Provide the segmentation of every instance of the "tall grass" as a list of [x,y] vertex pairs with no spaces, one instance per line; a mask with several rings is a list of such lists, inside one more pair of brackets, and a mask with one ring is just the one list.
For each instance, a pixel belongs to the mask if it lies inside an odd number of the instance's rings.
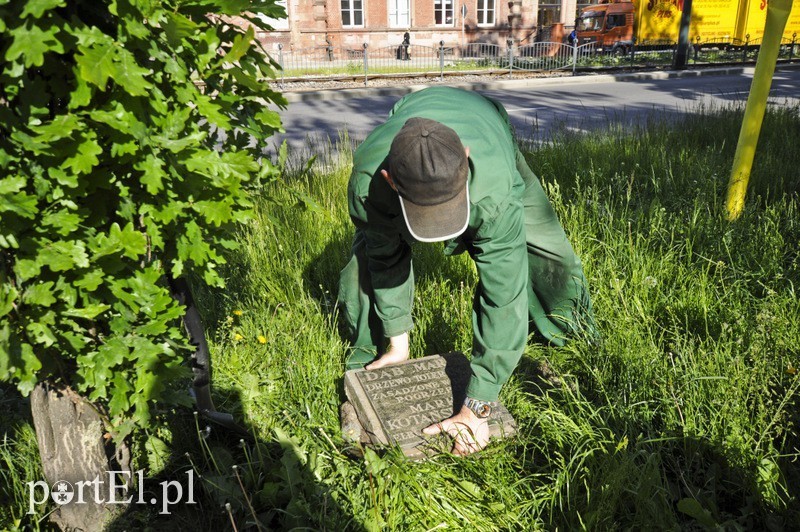
[[[603,338],[599,345],[572,344],[558,349],[530,342],[518,369],[500,396],[519,423],[518,435],[463,460],[444,455],[423,463],[410,463],[395,450],[367,452],[363,460],[348,458],[351,450],[339,435],[338,409],[343,397],[341,380],[346,347],[341,338],[335,302],[338,273],[348,257],[352,228],[346,213],[347,152],[335,167],[291,177],[256,198],[256,221],[240,234],[241,249],[230,256],[227,290],[197,294],[210,333],[218,407],[231,411],[254,432],[257,442],[241,442],[214,428],[209,435],[187,415],[178,414],[161,434],[173,456],[163,475],[186,463],[203,474],[201,511],[186,509],[168,518],[138,510],[126,523],[156,524],[166,520],[174,526],[345,529],[474,530],[654,528],[793,528],[800,522],[800,376],[800,305],[796,288],[800,279],[800,199],[800,113],[797,108],[769,112],[756,161],[753,189],[743,218],[732,224],[722,218],[724,191],[741,118],[739,109],[703,110],[678,121],[661,117],[636,126],[615,127],[582,136],[563,131],[530,149],[528,160],[539,175],[586,269]],[[418,276],[412,354],[418,356],[455,349],[469,352],[471,296],[477,278],[467,257],[445,258],[437,245],[419,245],[414,252]],[[0,477],[16,484],[24,479],[0,458]],[[9,438],[27,442],[26,429],[12,432]]]
[[[29,510],[27,482],[42,479],[41,467],[38,457],[36,435],[27,413],[27,402],[21,401],[16,392],[4,385],[0,390],[0,529],[12,529],[26,521],[26,514]],[[39,526],[34,519],[33,526]]]

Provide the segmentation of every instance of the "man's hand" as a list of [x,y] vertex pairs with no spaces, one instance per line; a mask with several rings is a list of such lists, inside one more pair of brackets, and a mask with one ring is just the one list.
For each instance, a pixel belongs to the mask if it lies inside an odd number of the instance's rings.
[[408,333],[404,333],[398,336],[391,337],[389,350],[376,360],[366,366],[366,370],[372,370],[399,363],[409,359],[409,337]]
[[446,432],[454,438],[453,454],[464,456],[483,449],[489,443],[489,433],[488,420],[479,418],[467,406],[462,406],[461,410],[453,416],[438,423],[433,424],[422,430],[425,435],[435,435],[441,432]]

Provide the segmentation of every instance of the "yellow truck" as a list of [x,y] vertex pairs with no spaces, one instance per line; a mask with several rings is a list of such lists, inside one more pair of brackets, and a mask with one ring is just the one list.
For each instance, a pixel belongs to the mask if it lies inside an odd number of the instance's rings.
[[[634,2],[609,0],[605,3],[596,4],[582,9],[576,21],[577,43],[582,44],[595,43],[599,51],[627,52],[634,42],[640,45],[677,42],[684,0],[639,0]],[[763,36],[767,0],[693,0],[690,30],[690,42],[711,43],[744,44],[745,41],[759,43]],[[800,32],[800,0],[795,0],[783,37],[786,41],[791,42]]]

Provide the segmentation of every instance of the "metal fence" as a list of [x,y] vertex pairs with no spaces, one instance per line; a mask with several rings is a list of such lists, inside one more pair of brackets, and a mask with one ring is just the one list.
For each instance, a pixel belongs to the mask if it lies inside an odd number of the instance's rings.
[[[693,46],[693,61],[699,64],[706,63],[710,64],[722,62],[747,62],[756,60],[763,38],[751,39],[747,36],[745,40],[733,39],[709,41],[704,42],[696,41]],[[800,44],[795,37],[792,39],[782,38],[779,49],[779,59],[790,60],[796,59],[800,53]]]
[[[359,47],[342,47],[324,46],[311,49],[285,50],[279,46],[277,57],[272,57],[280,66],[280,80],[325,77],[363,77],[366,84],[370,76],[401,75],[443,76],[447,73],[469,72],[536,71],[571,70],[575,72],[579,68],[618,66],[669,66],[674,60],[678,43],[670,41],[645,41],[628,47],[620,47],[608,52],[598,52],[593,43],[577,46],[561,42],[539,42],[518,46],[508,42],[506,46],[489,43],[472,43],[462,46],[447,46],[441,41],[438,46],[404,45],[370,48],[366,42]],[[699,65],[754,61],[760,47],[761,39],[741,41],[733,39],[690,43],[689,62]],[[782,40],[779,58],[787,60],[797,59],[800,54],[800,43],[795,38]]]

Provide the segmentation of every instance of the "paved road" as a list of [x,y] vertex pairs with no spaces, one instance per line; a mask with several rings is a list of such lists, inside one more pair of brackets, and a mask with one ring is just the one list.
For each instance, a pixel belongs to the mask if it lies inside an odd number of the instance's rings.
[[[499,100],[505,105],[520,138],[536,140],[546,139],[554,128],[561,126],[587,131],[608,125],[610,121],[628,123],[641,121],[655,113],[671,116],[697,111],[701,106],[712,107],[744,104],[752,78],[752,69],[727,69],[734,74],[697,75],[690,71],[687,77],[666,78],[667,73],[643,74],[639,80],[628,76],[612,76],[516,80],[477,85],[473,89]],[[392,106],[410,87],[400,87],[392,89],[354,90],[341,92],[327,91],[305,96],[289,95],[294,100],[282,114],[286,134],[269,140],[270,152],[281,140],[286,139],[294,154],[302,157],[314,154],[324,154],[331,139],[333,146],[345,131],[351,140],[359,143],[370,131],[384,120]],[[800,68],[779,68],[773,79],[771,101],[777,104],[800,105]],[[653,79],[659,75],[667,79]]]

